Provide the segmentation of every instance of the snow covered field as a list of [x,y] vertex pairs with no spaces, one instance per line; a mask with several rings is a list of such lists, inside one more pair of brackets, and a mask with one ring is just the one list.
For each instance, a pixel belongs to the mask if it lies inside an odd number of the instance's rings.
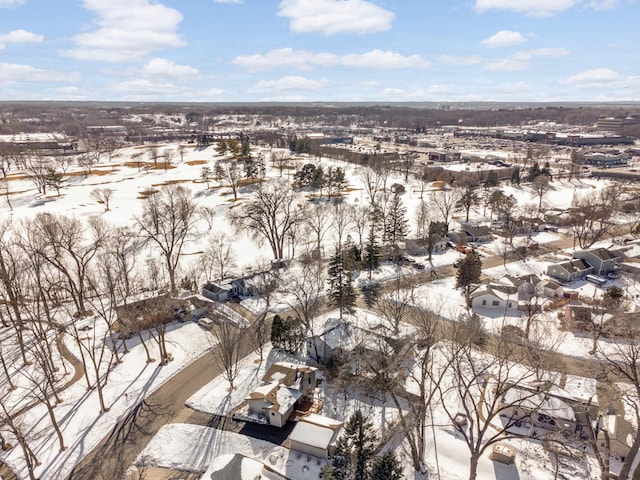
[[[203,219],[198,222],[197,231],[185,249],[181,273],[200,272],[200,256],[212,233],[225,233],[233,239],[238,274],[253,268],[273,256],[267,245],[257,245],[247,234],[237,234],[228,222],[227,214],[234,206],[229,188],[212,182],[209,189],[200,178],[203,165],[211,166],[219,157],[213,147],[198,149],[189,147],[183,162],[177,160],[166,170],[149,165],[147,146],[120,149],[110,162],[103,161],[95,167],[90,175],[71,174],[60,193],[37,194],[32,182],[22,175],[11,173],[7,180],[12,206],[2,201],[0,214],[17,222],[43,212],[62,213],[85,220],[95,214],[115,226],[131,226],[134,216],[140,214],[145,191],[176,183],[190,188],[198,205],[212,208],[215,213],[212,231]],[[173,361],[164,367],[145,363],[146,356],[142,345],[135,346],[111,372],[104,394],[109,411],[101,414],[96,390],[87,391],[83,378],[62,393],[63,402],[55,408],[67,449],[60,452],[44,406],[37,406],[18,417],[42,465],[35,470],[41,478],[63,478],[131,408],[178,371],[206,352],[212,345],[212,336],[193,323],[170,325],[168,336]],[[380,428],[393,418],[392,410],[371,400],[359,398],[341,402],[339,395],[329,392],[325,398],[327,408],[345,416],[357,407],[366,406]],[[416,295],[430,302],[439,302],[452,314],[459,311],[461,296],[453,287],[452,279],[446,278],[419,288]],[[560,208],[568,206],[574,191],[588,191],[603,186],[602,182],[583,180],[579,182],[555,182],[545,201]],[[367,203],[364,186],[355,166],[341,162],[322,160],[323,165],[338,165],[344,168],[350,188],[344,195],[346,201],[360,205]],[[220,383],[215,396],[194,397],[189,404],[204,411],[219,411],[224,406],[225,394]],[[422,199],[417,185],[410,185],[402,199],[407,209],[407,217],[413,230],[416,210]],[[19,447],[0,456],[21,478],[26,478],[26,467]],[[503,186],[504,193],[515,195],[522,204],[537,202],[535,192],[528,187]],[[108,212],[90,193],[97,187],[114,189]],[[570,354],[581,355],[586,340],[568,336],[561,340]],[[375,282],[394,278],[397,273],[396,265],[385,264],[372,276]],[[433,256],[433,264],[438,267],[452,264],[461,254],[450,251]],[[16,358],[15,344],[7,331],[2,331],[2,343],[11,358]],[[158,258],[157,253],[147,246],[140,255],[138,267],[141,271],[147,258]],[[255,186],[240,187],[238,204],[249,198]],[[9,408],[16,408],[21,401],[19,393],[12,393],[7,402]],[[539,234],[533,239],[541,244],[557,238],[549,234]],[[79,356],[76,343],[66,336],[65,342],[71,352]],[[391,174],[387,183],[404,183],[402,176]],[[489,253],[497,253],[499,249],[495,242],[483,248]],[[528,260],[527,268],[541,269],[545,264]],[[259,312],[263,305],[249,301],[246,307]],[[333,237],[330,233],[325,239],[326,251],[331,251]],[[369,281],[365,272],[355,282],[359,287]],[[257,378],[254,366],[250,364],[247,371],[254,370],[244,381]],[[406,265],[401,270],[405,276],[417,271]],[[160,147],[173,152],[176,159],[177,144]],[[442,440],[443,456],[447,457],[448,442]],[[269,168],[267,173],[270,178],[278,177],[278,172]],[[479,209],[471,212],[475,218],[484,220]],[[297,251],[311,248],[312,242],[306,242]],[[283,309],[286,302],[281,299],[275,303]],[[202,431],[203,438],[210,438],[211,432]],[[455,458],[456,447],[451,447],[450,455]],[[287,463],[280,455],[278,462]],[[319,162],[309,157],[309,162]]]

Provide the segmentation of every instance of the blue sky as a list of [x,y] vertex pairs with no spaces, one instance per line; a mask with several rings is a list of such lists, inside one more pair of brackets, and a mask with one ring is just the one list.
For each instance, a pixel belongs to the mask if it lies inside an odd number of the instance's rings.
[[0,0],[0,100],[264,101],[640,101],[639,0],[43,0]]

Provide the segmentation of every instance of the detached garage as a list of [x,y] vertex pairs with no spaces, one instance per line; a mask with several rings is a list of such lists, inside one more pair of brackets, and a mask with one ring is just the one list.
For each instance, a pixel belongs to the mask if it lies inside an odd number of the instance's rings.
[[343,423],[330,418],[315,414],[311,414],[300,419],[289,437],[289,446],[291,450],[295,450],[306,454],[325,459],[329,457],[331,448],[337,438]]

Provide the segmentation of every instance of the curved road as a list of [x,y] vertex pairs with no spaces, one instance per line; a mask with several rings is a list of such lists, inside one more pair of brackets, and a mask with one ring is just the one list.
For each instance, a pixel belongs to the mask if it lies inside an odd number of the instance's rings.
[[[69,475],[69,480],[93,480],[97,479],[112,480],[122,477],[128,466],[132,464],[163,425],[169,423],[182,422],[192,418],[193,411],[185,406],[186,400],[194,393],[222,373],[208,353],[175,375],[139,404],[114,427],[109,435],[100,442]],[[558,355],[557,359],[562,359],[563,372],[588,377],[594,377],[594,361]],[[483,262],[484,268],[500,265],[504,260],[500,257],[484,257]],[[555,248],[565,248],[574,244],[572,240],[565,238],[551,244]],[[420,273],[417,280],[429,281],[429,273]],[[442,274],[451,274],[452,270],[448,267],[438,270]]]

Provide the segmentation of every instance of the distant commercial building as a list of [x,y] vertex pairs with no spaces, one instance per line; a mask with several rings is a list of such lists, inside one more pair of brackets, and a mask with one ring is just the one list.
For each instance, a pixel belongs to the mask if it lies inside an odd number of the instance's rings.
[[10,135],[0,135],[0,145],[4,144],[8,144],[20,149],[29,150],[68,150],[73,149],[73,145],[70,141],[66,134],[54,132],[52,133],[22,133]]
[[428,161],[438,162],[442,163],[455,162],[459,162],[461,159],[461,153],[449,150],[435,150],[427,153]]
[[602,168],[612,168],[628,165],[629,157],[628,153],[624,153],[614,154],[598,152],[590,152],[584,154],[585,163]]
[[629,126],[640,125],[640,117],[636,116],[628,116],[626,117],[600,117],[598,120],[596,125],[598,129],[602,131],[615,132],[620,132],[624,127]]

